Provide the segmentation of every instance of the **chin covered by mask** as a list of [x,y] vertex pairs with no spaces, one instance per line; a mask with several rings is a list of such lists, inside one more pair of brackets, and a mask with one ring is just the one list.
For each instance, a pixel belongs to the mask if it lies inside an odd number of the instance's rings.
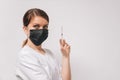
[[45,41],[47,39],[48,35],[48,30],[46,29],[42,29],[36,30],[32,29],[31,31],[30,29],[30,36],[29,37],[33,44],[35,44],[37,46],[41,45],[41,43]]

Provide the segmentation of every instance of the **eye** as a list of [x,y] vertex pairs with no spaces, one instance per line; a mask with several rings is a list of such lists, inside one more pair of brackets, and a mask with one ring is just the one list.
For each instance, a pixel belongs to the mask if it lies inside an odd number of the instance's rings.
[[47,25],[42,28],[47,29],[48,29],[48,25]]
[[37,24],[33,26],[35,29],[39,29],[37,28],[41,27]]

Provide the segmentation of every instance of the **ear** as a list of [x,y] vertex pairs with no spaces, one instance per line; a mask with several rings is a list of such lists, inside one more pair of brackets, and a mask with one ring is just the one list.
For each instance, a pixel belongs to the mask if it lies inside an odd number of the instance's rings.
[[25,26],[23,26],[23,30],[26,35],[28,36],[28,28]]

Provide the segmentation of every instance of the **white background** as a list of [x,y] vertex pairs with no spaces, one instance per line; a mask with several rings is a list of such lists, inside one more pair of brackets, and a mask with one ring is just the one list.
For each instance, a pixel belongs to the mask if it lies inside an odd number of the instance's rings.
[[50,49],[56,54],[60,55],[59,45],[60,33],[61,26],[65,27],[64,28],[64,37],[68,42],[71,46],[71,62],[72,76],[72,80],[120,80],[120,0],[0,0],[0,80],[16,80],[15,73],[16,57],[21,47],[22,42],[26,37],[22,29],[22,18],[24,14],[28,9],[33,8],[39,8],[45,10],[48,14],[50,18],[50,23],[49,28],[50,32],[49,37],[43,45],[43,46],[48,48]]

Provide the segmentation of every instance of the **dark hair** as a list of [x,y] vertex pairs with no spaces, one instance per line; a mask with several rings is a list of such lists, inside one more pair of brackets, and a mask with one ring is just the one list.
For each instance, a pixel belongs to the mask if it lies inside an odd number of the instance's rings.
[[[36,8],[31,8],[33,9],[30,9],[24,14],[23,19],[23,24],[26,28],[28,26],[32,18],[36,16],[40,16],[47,20],[49,23],[49,18],[46,12],[40,9]],[[27,42],[27,38],[23,43],[22,47],[24,47],[24,44],[25,46]]]
[[30,9],[24,14],[23,19],[23,24],[24,26],[28,26],[32,18],[36,16],[40,16],[47,20],[49,23],[49,18],[46,12],[42,10],[37,8],[32,8],[34,9]]

